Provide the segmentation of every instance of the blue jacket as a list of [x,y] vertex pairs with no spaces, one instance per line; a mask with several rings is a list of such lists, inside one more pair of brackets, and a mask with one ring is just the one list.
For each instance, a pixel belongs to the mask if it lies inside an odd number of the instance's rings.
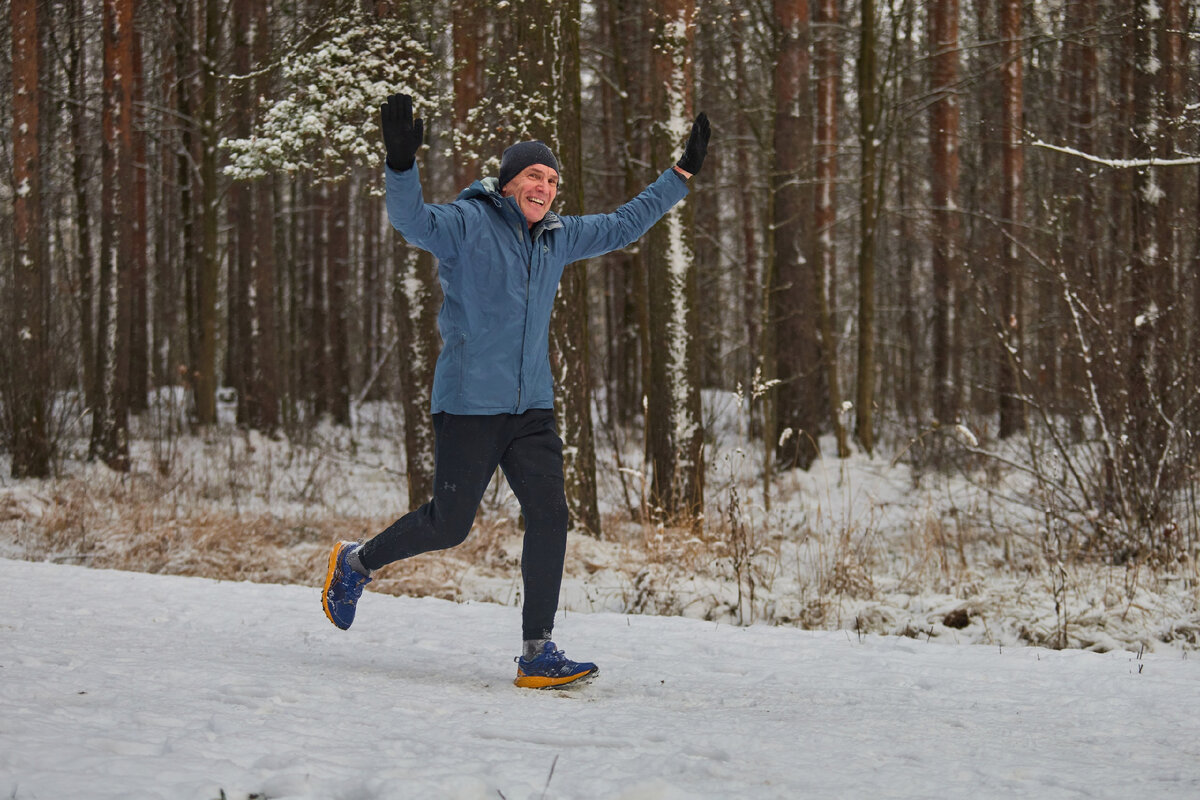
[[386,167],[386,206],[390,222],[408,242],[432,253],[439,260],[438,274],[444,297],[437,324],[444,345],[436,365],[431,405],[433,413],[472,414],[520,414],[531,408],[553,408],[553,382],[549,361],[549,326],[557,288],[566,264],[623,248],[635,241],[689,192],[685,180],[670,168],[642,192],[610,214],[559,216],[550,211],[531,231],[514,198],[501,197],[495,177],[476,181],[450,204],[425,204],[423,197],[416,165],[402,173]]

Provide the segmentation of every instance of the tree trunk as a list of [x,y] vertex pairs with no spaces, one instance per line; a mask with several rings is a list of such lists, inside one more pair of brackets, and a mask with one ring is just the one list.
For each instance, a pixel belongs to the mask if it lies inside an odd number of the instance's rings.
[[51,448],[46,417],[49,411],[50,385],[48,326],[44,313],[47,265],[41,253],[42,197],[39,137],[39,66],[41,61],[37,6],[34,0],[15,0],[11,3],[13,104],[12,135],[13,179],[13,280],[2,305],[7,306],[3,333],[6,344],[0,362],[6,375],[0,380],[0,389],[11,446],[11,473],[13,478],[48,477],[51,465]]
[[133,159],[133,68],[134,0],[104,0],[103,12],[104,73],[102,175],[104,204],[107,212],[101,219],[101,260],[98,293],[97,375],[100,383],[98,406],[93,410],[93,426],[90,451],[113,469],[126,471],[130,468],[128,434],[129,401],[128,396],[131,298]]
[[[255,228],[267,222],[256,220],[254,212],[254,186],[246,181],[234,181],[230,187],[227,214],[230,236],[227,287],[227,334],[226,381],[236,392],[236,421],[239,426],[248,426],[250,417],[250,383],[253,367],[251,344],[254,318],[251,309],[251,288],[254,272]],[[236,76],[249,76],[252,70],[251,35],[253,28],[251,4],[248,0],[235,0],[232,10],[233,69]],[[253,85],[246,77],[234,81],[231,100],[234,110],[231,135],[243,139],[250,136],[257,106]]]
[[149,270],[148,255],[147,204],[148,179],[147,156],[147,133],[144,113],[140,110],[145,104],[142,43],[140,36],[134,35],[132,43],[132,92],[133,126],[132,139],[133,153],[130,216],[130,277],[131,289],[130,326],[129,405],[131,413],[140,413],[148,409],[149,367],[148,315],[149,311],[148,282]]
[[878,103],[875,0],[863,0],[857,73],[860,125],[858,138],[860,147],[859,205],[858,300],[858,349],[855,436],[866,453],[872,453],[875,445],[874,419],[875,343],[875,249],[877,218],[878,143],[880,114]]
[[329,235],[327,299],[328,303],[329,390],[329,409],[333,420],[337,425],[347,426],[351,425],[350,404],[351,383],[348,315],[354,280],[350,262],[351,258],[348,219],[351,206],[350,180],[344,179],[328,186],[329,207],[326,215]]
[[959,57],[958,26],[959,0],[934,0],[929,7],[929,33],[931,56],[931,89],[936,99],[930,105],[930,118],[932,235],[931,252],[933,287],[932,343],[932,383],[934,419],[942,426],[952,426],[958,417],[957,398],[951,371],[952,338],[956,279],[959,255],[959,99],[957,93]]
[[[579,262],[566,267],[557,299],[551,336],[551,359],[556,362],[555,376],[561,399],[558,406],[558,423],[564,443],[566,493],[572,523],[585,532],[597,536],[602,532],[597,493],[594,435],[591,409],[592,389],[588,317],[588,262]],[[578,0],[556,4],[553,10],[554,18],[549,26],[557,53],[545,52],[544,57],[552,56],[560,71],[551,76],[551,85],[559,87],[557,113],[550,116],[558,121],[555,140],[561,169],[560,180],[563,211],[568,214],[584,213],[581,113],[580,5]]]
[[[1138,522],[1147,527],[1154,523],[1160,510],[1155,502],[1157,474],[1166,443],[1161,397],[1158,393],[1156,375],[1166,366],[1159,362],[1156,340],[1160,333],[1160,308],[1157,304],[1155,270],[1159,268],[1155,252],[1159,242],[1156,226],[1161,189],[1158,182],[1161,168],[1147,167],[1135,171],[1130,202],[1132,213],[1132,258],[1129,266],[1130,292],[1127,322],[1130,338],[1127,366],[1129,390],[1126,420],[1129,448],[1128,483],[1136,498],[1134,511]],[[1155,31],[1147,6],[1138,4],[1135,9],[1131,25],[1133,68],[1131,91],[1134,157],[1142,161],[1153,155],[1154,130],[1159,121],[1155,114],[1155,75],[1160,65],[1155,49]]]
[[199,64],[196,54],[199,49],[193,38],[198,27],[195,0],[181,0],[176,4],[173,31],[175,37],[174,62],[177,80],[176,114],[180,122],[176,161],[177,184],[181,221],[179,259],[182,273],[184,317],[186,346],[186,366],[179,369],[192,401],[190,416],[195,420],[200,340],[199,297],[200,251],[196,229],[196,175],[192,165],[198,151],[196,126]]
[[218,182],[219,132],[218,109],[218,64],[222,10],[220,0],[202,0],[204,13],[202,56],[200,62],[201,97],[198,105],[201,148],[199,163],[201,231],[201,249],[196,287],[197,317],[196,339],[198,347],[194,369],[195,422],[200,425],[211,425],[217,422],[218,291],[221,267],[219,243],[220,189]]
[[[647,434],[653,468],[652,501],[666,519],[681,524],[699,525],[703,502],[703,436],[698,385],[699,339],[697,334],[696,287],[691,205],[685,203],[672,209],[645,237],[648,270],[650,391],[647,415]],[[656,37],[654,56],[655,119],[660,121],[652,140],[651,163],[658,165],[673,164],[687,136],[692,116],[690,39],[694,30],[694,0],[672,0],[661,3],[651,17]]]
[[[95,410],[99,404],[98,391],[94,308],[96,304],[94,259],[88,185],[88,176],[91,169],[88,157],[90,135],[94,132],[89,128],[85,102],[71,105],[71,177],[74,199],[77,246],[74,258],[77,286],[76,299],[79,317],[83,391],[86,407]],[[79,25],[71,25],[69,31],[68,82],[78,98],[87,98],[87,71],[84,66],[85,59],[84,46]],[[72,0],[71,13],[73,18],[82,17],[84,0]]]
[[[1068,144],[1085,153],[1095,152],[1096,135],[1094,131],[1097,84],[1097,49],[1095,43],[1096,0],[1072,0],[1066,4],[1066,28],[1077,33],[1064,42],[1063,94],[1067,104]],[[1091,307],[1100,308],[1100,288],[1099,251],[1102,247],[1096,211],[1100,206],[1096,182],[1074,163],[1062,181],[1072,199],[1063,236],[1066,245],[1061,247],[1069,290],[1083,293]],[[1059,405],[1069,420],[1073,440],[1078,441],[1084,437],[1085,411],[1091,405],[1085,358],[1073,325],[1068,322],[1063,339],[1075,345],[1063,349],[1061,355],[1062,379],[1056,391]]]
[[820,303],[812,247],[812,217],[814,205],[812,190],[813,136],[810,80],[810,16],[808,0],[774,0],[774,22],[780,36],[774,72],[773,162],[771,188],[774,203],[772,212],[774,281],[767,289],[769,314],[768,323],[776,327],[774,346],[777,363],[776,416],[780,435],[774,446],[778,465],[808,469],[819,453],[820,422],[825,416],[827,390],[818,333]]
[[[254,185],[254,203],[253,254],[254,274],[253,311],[254,323],[250,362],[253,370],[249,381],[248,420],[251,427],[272,434],[280,424],[279,409],[280,377],[277,365],[281,354],[277,340],[276,289],[276,231],[274,190],[275,178],[268,176],[257,180]],[[256,64],[266,63],[271,53],[271,33],[270,18],[272,3],[262,0],[253,4],[253,59]],[[255,97],[269,97],[271,92],[269,75],[264,69],[255,78]]]
[[[399,359],[401,403],[403,412],[409,505],[414,509],[425,503],[433,493],[434,460],[434,438],[430,414],[430,394],[438,350],[436,319],[440,298],[433,256],[425,251],[405,245],[399,233],[392,231],[392,238],[397,265],[394,298],[395,315],[400,339],[405,345],[405,356]],[[427,169],[424,173],[426,180],[432,180]]]
[[[485,9],[480,6],[480,0],[459,0],[452,18],[452,40],[454,64],[453,74],[454,96],[454,124],[461,143],[469,138],[469,114],[479,106],[483,96],[484,82],[483,62],[481,54],[486,42]],[[454,176],[457,189],[465,188],[478,178],[481,166],[478,159],[461,152],[464,148],[456,147]]]
[[837,266],[836,249],[837,195],[838,103],[841,68],[837,43],[838,0],[820,0],[817,11],[818,34],[816,40],[817,61],[816,168],[816,200],[814,217],[816,277],[814,281],[819,305],[820,347],[826,375],[828,404],[831,426],[834,431],[838,458],[846,458],[850,455],[843,415],[835,330],[834,310],[836,306]]
[[1022,148],[1024,100],[1023,87],[1023,61],[1021,51],[1021,0],[1002,0],[1000,7],[1002,40],[1004,56],[1002,76],[1003,96],[1003,200],[1002,223],[1004,235],[999,281],[1000,326],[1000,350],[997,360],[998,371],[999,435],[1002,440],[1024,429],[1023,389],[1021,385],[1022,315],[1022,262],[1020,244],[1024,237],[1024,210],[1023,193],[1024,161]]
[[[1155,387],[1162,404],[1161,412],[1167,426],[1176,425],[1187,399],[1179,393],[1179,381],[1187,359],[1181,349],[1183,324],[1181,288],[1176,276],[1181,254],[1180,240],[1183,172],[1177,167],[1159,170],[1157,181],[1161,195],[1156,207],[1156,245],[1153,289],[1158,315],[1155,340],[1157,370],[1155,377]],[[1185,57],[1187,17],[1182,0],[1162,0],[1160,18],[1156,21],[1158,58],[1157,113],[1155,156],[1164,160],[1177,158],[1184,140],[1185,110],[1185,79],[1189,65]],[[1174,483],[1184,476],[1182,470],[1168,468],[1162,476],[1166,483]],[[1164,440],[1164,448],[1172,444]],[[1164,439],[1171,433],[1164,430]]]

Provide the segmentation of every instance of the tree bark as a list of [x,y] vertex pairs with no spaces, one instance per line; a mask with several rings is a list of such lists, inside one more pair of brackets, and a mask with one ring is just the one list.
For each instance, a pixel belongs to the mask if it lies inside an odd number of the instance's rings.
[[[653,468],[652,501],[666,520],[681,524],[701,525],[704,482],[703,434],[698,385],[699,346],[692,220],[693,209],[686,203],[671,210],[645,237],[648,273],[650,365],[651,377],[648,385],[647,435]],[[690,41],[694,28],[695,6],[693,0],[673,0],[661,3],[651,16],[656,38],[653,81],[655,117],[659,122],[651,144],[651,162],[656,165],[673,164],[687,135],[692,117],[692,83]]]
[[952,335],[959,252],[959,143],[960,123],[958,90],[959,54],[958,0],[934,0],[929,7],[929,34],[931,57],[931,90],[936,98],[930,105],[930,118],[932,235],[931,250],[933,288],[932,343],[932,367],[933,411],[935,420],[943,426],[952,426],[958,417],[957,396],[951,372]]
[[200,151],[199,164],[201,235],[196,292],[197,311],[195,335],[198,347],[193,372],[194,377],[195,421],[198,425],[211,425],[217,423],[217,404],[218,292],[222,257],[219,240],[220,188],[218,183],[219,131],[218,79],[222,10],[220,0],[202,0],[204,14],[202,55],[200,61],[201,92],[197,109],[199,113]]
[[[251,427],[272,434],[280,424],[279,405],[280,377],[277,365],[281,354],[278,343],[278,322],[276,312],[276,264],[275,177],[269,176],[257,180],[254,185],[254,212],[256,223],[253,230],[254,297],[253,304],[254,329],[250,359],[252,371],[249,383],[248,420]],[[271,14],[273,3],[268,0],[252,3],[253,59],[256,64],[264,64],[271,55]],[[271,96],[270,76],[262,69],[254,80],[255,97],[264,98]]]
[[[566,267],[559,290],[551,334],[551,359],[557,361],[556,382],[559,388],[558,422],[564,445],[566,493],[572,523],[581,530],[595,536],[601,532],[597,487],[593,422],[591,410],[592,386],[588,315],[588,262],[579,262]],[[580,0],[571,0],[555,5],[549,31],[554,38],[556,73],[551,75],[552,85],[559,87],[556,139],[560,164],[560,191],[564,214],[584,213],[584,190],[580,40]]]
[[838,104],[841,68],[837,43],[838,0],[820,0],[816,17],[819,32],[816,38],[817,76],[816,151],[816,200],[814,217],[816,278],[814,282],[819,303],[820,349],[823,358],[828,390],[827,395],[831,427],[834,432],[838,458],[847,458],[850,454],[843,414],[835,329],[837,251],[836,247],[838,151]]
[[13,277],[4,305],[8,307],[3,332],[6,344],[0,363],[5,367],[0,386],[11,447],[11,473],[14,478],[41,478],[50,475],[51,451],[47,422],[50,400],[48,325],[44,314],[47,266],[41,253],[42,197],[40,154],[39,71],[41,60],[37,3],[32,0],[15,0],[11,3],[13,92],[12,105],[13,206]]
[[126,471],[130,468],[128,434],[131,301],[133,158],[133,72],[134,0],[105,0],[103,5],[104,91],[102,110],[103,143],[102,156],[102,195],[107,213],[101,219],[101,261],[98,287],[97,348],[98,406],[94,409],[90,452],[115,470]]
[[999,437],[1007,438],[1024,429],[1024,389],[1021,382],[1023,270],[1020,244],[1024,237],[1024,186],[1024,159],[1022,147],[1024,102],[1023,85],[1023,60],[1021,52],[1021,0],[1002,0],[1000,7],[1000,29],[1004,56],[1002,73],[1003,101],[1003,158],[1002,221],[1004,240],[998,285],[1000,306],[1000,351],[997,357],[999,406]]
[[808,0],[773,0],[774,24],[780,35],[774,72],[773,164],[771,173],[774,283],[767,288],[770,325],[777,327],[774,339],[777,363],[776,416],[780,435],[774,446],[779,467],[807,469],[820,453],[818,442],[827,404],[826,370],[817,331],[820,314],[819,285],[815,277],[820,267],[814,260],[812,230],[813,198],[813,108],[810,81],[810,14]]
[[880,115],[878,98],[876,13],[874,0],[863,0],[857,72],[859,116],[860,171],[858,193],[859,206],[858,297],[858,329],[855,437],[866,453],[872,453],[875,446],[874,415],[875,349],[875,256],[877,216],[877,181]]

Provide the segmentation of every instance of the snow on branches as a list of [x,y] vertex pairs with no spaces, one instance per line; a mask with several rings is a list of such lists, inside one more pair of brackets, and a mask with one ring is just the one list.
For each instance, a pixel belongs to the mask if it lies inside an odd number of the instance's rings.
[[268,107],[260,112],[250,138],[222,140],[221,146],[232,154],[225,173],[235,179],[250,180],[274,172],[306,172],[333,183],[344,178],[349,167],[382,163],[384,151],[379,128],[379,108],[391,93],[409,93],[434,107],[440,102],[429,70],[434,58],[428,48],[416,39],[407,25],[397,20],[379,20],[360,15],[340,21],[319,42],[305,52],[288,54],[279,65],[283,99],[259,98]]

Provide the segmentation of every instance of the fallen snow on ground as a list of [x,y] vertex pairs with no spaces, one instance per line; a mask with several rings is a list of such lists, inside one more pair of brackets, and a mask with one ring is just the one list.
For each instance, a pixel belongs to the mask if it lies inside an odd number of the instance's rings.
[[628,800],[691,798],[899,797],[1180,798],[1200,796],[1200,663],[1183,651],[1139,655],[970,645],[760,626],[738,627],[693,619],[569,612],[560,616],[557,640],[570,656],[597,661],[602,671],[594,684],[569,692],[532,692],[511,686],[520,617],[516,607],[367,593],[352,631],[340,632],[323,618],[316,587],[226,582],[0,559],[0,772],[3,798],[463,798],[620,798]]

